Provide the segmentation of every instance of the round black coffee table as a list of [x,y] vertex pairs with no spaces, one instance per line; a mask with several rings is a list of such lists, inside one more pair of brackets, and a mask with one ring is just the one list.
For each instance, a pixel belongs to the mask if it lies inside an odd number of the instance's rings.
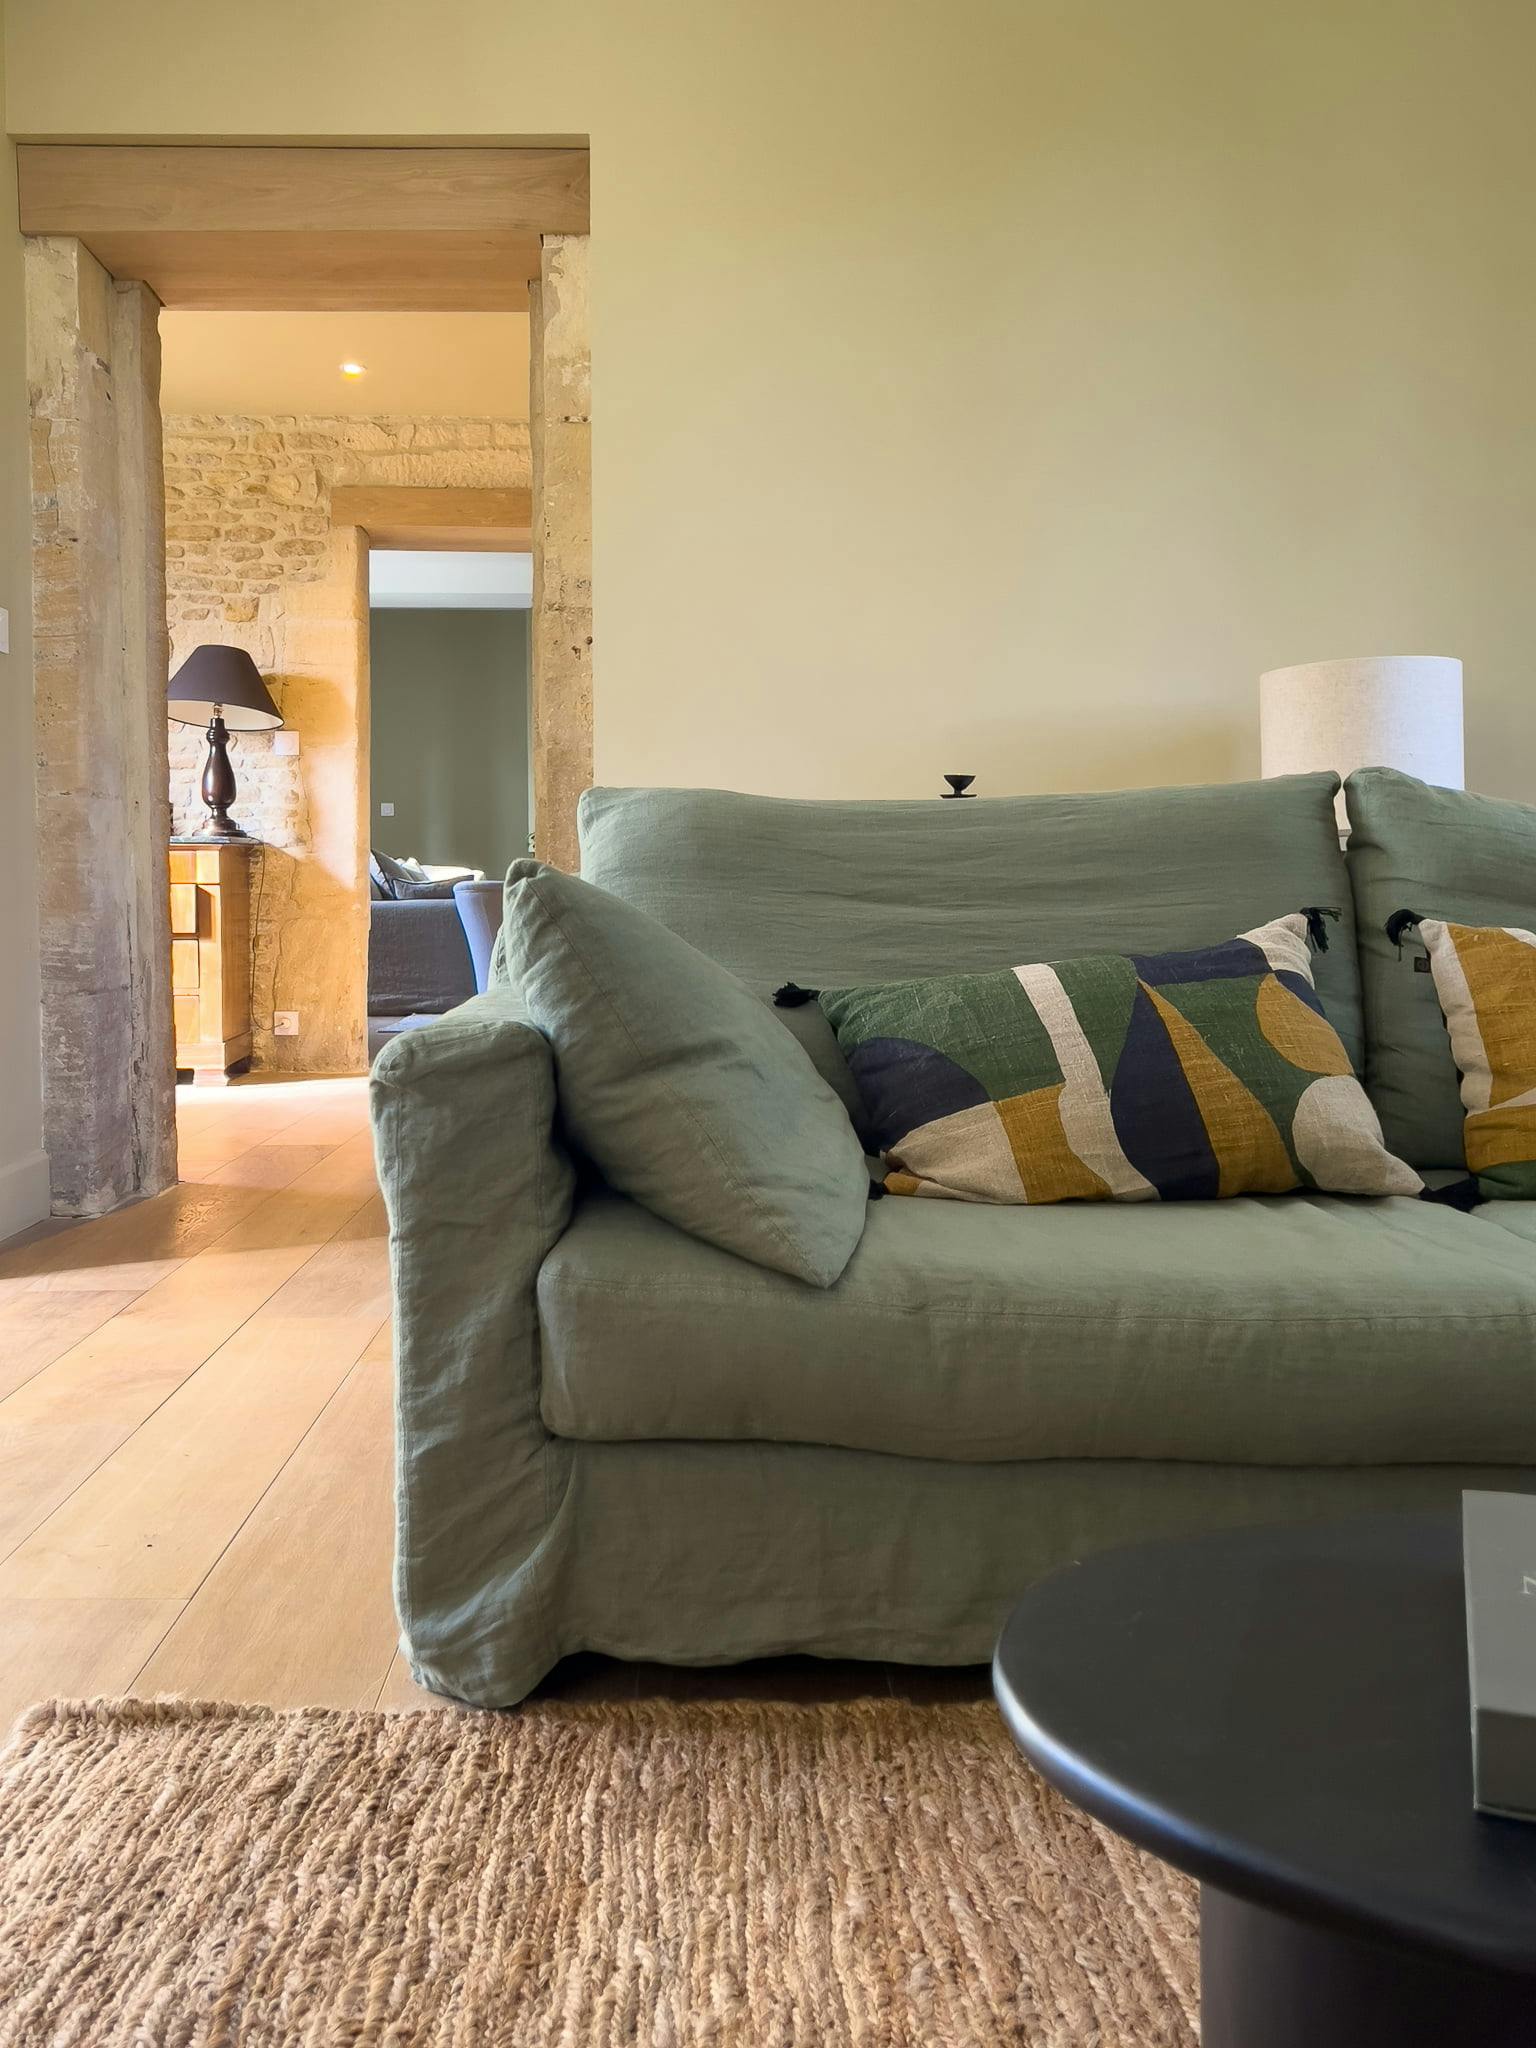
[[993,1666],[1003,1716],[1025,1755],[1060,1791],[1111,1828],[1200,1879],[1204,2048],[1536,2048],[1536,1825],[1476,1814],[1473,1803],[1459,1519],[1450,1515],[1232,1531],[1114,1551],[1063,1569],[1030,1589],[1005,1627]]

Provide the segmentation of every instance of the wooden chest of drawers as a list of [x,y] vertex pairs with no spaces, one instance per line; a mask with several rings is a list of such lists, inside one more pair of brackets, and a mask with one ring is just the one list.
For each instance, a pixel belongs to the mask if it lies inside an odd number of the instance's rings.
[[191,1070],[197,1082],[223,1084],[231,1068],[249,1060],[251,1051],[250,880],[252,858],[259,841],[214,842],[172,842],[169,855],[173,1002],[177,1071]]

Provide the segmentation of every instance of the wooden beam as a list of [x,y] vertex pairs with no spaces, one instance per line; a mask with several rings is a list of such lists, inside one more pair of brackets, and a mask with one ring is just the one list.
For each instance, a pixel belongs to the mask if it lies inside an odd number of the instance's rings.
[[360,485],[335,487],[331,495],[331,515],[335,525],[361,527],[374,547],[439,550],[528,552],[531,548],[531,492],[526,489],[490,489]]
[[390,231],[377,233],[346,231],[322,234],[255,231],[195,232],[94,231],[81,239],[113,278],[141,280],[168,309],[216,311],[424,311],[503,312],[527,309],[527,280],[539,270],[539,237],[523,233]]
[[403,527],[384,529],[369,529],[370,548],[378,550],[440,551],[466,553],[484,552],[530,554],[532,550],[532,527],[452,526]]
[[17,150],[20,224],[23,234],[71,234],[89,242],[93,233],[161,231],[196,232],[586,232],[588,228],[588,154],[583,149],[303,148],[28,144]]
[[582,149],[176,148],[134,145],[24,145],[19,151],[19,212],[23,233],[72,235],[116,278],[141,280],[171,309],[306,311],[517,311],[527,307],[527,282],[539,269],[540,236],[588,220],[588,157]]

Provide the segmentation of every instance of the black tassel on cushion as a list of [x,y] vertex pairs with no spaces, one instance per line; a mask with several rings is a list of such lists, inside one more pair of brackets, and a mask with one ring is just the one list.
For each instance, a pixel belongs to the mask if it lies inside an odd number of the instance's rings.
[[1422,915],[1406,908],[1394,912],[1386,921],[1384,929],[1389,940],[1397,949],[1400,956],[1404,936],[1410,930],[1417,929],[1422,922]]
[[776,1007],[791,1008],[800,1007],[817,1000],[820,990],[802,988],[792,982],[787,982],[773,993],[773,1002]]
[[873,1201],[885,1198],[888,1192],[882,1180],[870,1179],[868,1190],[868,1200]]
[[1465,1214],[1480,1205],[1482,1198],[1478,1182],[1475,1178],[1469,1176],[1440,1188],[1425,1188],[1421,1193],[1419,1200],[1451,1207]]
[[1325,920],[1340,921],[1343,912],[1338,907],[1312,906],[1303,908],[1301,913],[1306,921],[1309,943],[1318,954],[1325,953],[1329,948],[1329,937]]

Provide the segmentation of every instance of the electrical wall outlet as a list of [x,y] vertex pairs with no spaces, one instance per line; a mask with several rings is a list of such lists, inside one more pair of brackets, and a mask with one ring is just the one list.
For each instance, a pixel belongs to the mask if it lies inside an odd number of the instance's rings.
[[272,735],[272,750],[275,756],[297,756],[300,752],[300,736],[298,732],[290,729],[276,729]]
[[273,1022],[273,1035],[287,1037],[299,1035],[299,1012],[275,1012]]
[[395,813],[395,806],[393,802],[385,801],[379,804],[379,816],[384,817],[393,817]]

